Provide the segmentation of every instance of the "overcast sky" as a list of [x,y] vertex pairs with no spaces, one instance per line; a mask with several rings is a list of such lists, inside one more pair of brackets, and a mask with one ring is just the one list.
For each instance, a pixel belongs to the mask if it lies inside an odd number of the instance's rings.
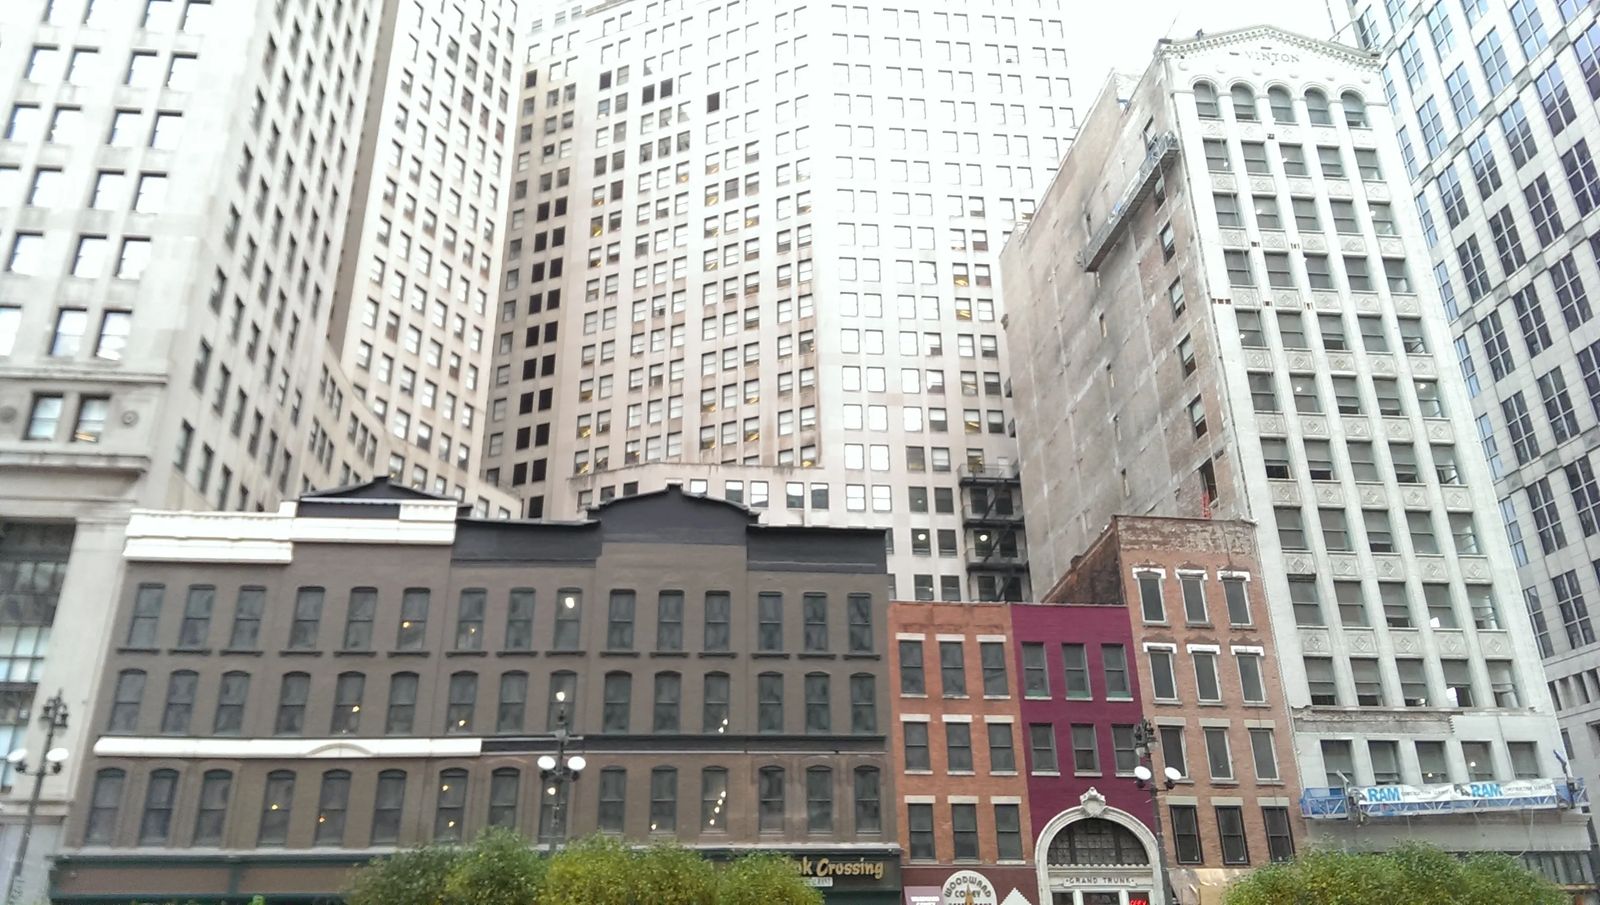
[[1082,116],[1113,69],[1138,75],[1147,67],[1156,41],[1162,37],[1185,38],[1194,36],[1198,29],[1213,32],[1260,24],[1274,24],[1326,40],[1330,35],[1328,5],[1342,13],[1346,0],[1108,0],[1067,0],[1069,39],[1074,51],[1075,100]]

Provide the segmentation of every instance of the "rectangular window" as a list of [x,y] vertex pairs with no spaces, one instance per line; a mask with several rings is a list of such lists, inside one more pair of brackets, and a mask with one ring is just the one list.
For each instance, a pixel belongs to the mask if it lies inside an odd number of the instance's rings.
[[1196,805],[1169,805],[1172,828],[1176,862],[1180,864],[1202,864],[1202,854]]
[[946,697],[966,697],[967,693],[965,678],[963,644],[959,641],[940,641],[939,646],[942,695]]
[[1216,810],[1224,864],[1248,864],[1249,859],[1241,807],[1234,806],[1217,806]]
[[946,722],[945,727],[947,754],[947,769],[951,772],[969,773],[973,771],[971,724],[963,722]]
[[1059,770],[1055,743],[1054,726],[1050,723],[1035,723],[1029,725],[1029,749],[1033,773],[1056,774]]
[[1097,736],[1097,727],[1092,724],[1073,724],[1071,728],[1074,762],[1074,772],[1080,774],[1100,772]]
[[1050,693],[1045,648],[1042,642],[1025,642],[1022,646],[1024,677],[1024,695],[1029,698],[1048,698]]
[[984,696],[989,697],[1005,697],[1009,695],[1009,687],[1004,644],[997,642],[980,642],[979,647],[983,680]]

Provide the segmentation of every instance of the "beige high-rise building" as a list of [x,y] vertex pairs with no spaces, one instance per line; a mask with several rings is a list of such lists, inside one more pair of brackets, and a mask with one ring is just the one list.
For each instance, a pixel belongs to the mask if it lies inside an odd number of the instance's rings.
[[970,2],[775,5],[747,2],[632,0],[581,12],[566,5],[547,11],[534,32],[520,110],[485,453],[486,477],[525,499],[528,515],[567,518],[588,504],[681,481],[692,491],[764,508],[779,521],[892,528],[891,570],[902,598],[1026,598],[1028,585],[996,278],[998,250],[1015,224],[1026,221],[1075,129],[1061,5]]
[[[1121,513],[1243,519],[1254,525],[1261,577],[1289,711],[1311,842],[1370,851],[1416,839],[1456,852],[1510,851],[1575,894],[1592,895],[1582,783],[1570,781],[1533,631],[1522,610],[1511,551],[1496,521],[1492,477],[1476,445],[1468,397],[1433,284],[1418,278],[1428,261],[1421,225],[1393,185],[1404,164],[1374,57],[1362,51],[1258,26],[1164,43],[1141,78],[1116,77],[1104,88],[1034,220],[1004,251],[1007,299],[1036,575],[1063,573],[1112,516]],[[1218,648],[1168,643],[1178,625],[1250,624],[1249,614],[1221,613],[1196,581],[1206,567],[1133,561],[1124,577],[1143,588],[1141,670],[1150,674],[1158,704],[1175,670],[1195,675]],[[1161,607],[1160,585],[1175,574],[1183,584],[1182,614]],[[1207,751],[1212,779],[1234,773],[1224,744]],[[1204,709],[1169,719],[1208,726]]]
[[[41,755],[40,704],[59,689],[69,708],[67,769],[44,782],[40,824],[31,842],[23,900],[43,894],[43,870],[82,751],[97,665],[83,660],[105,647],[105,589],[120,583],[124,523],[137,506],[265,512],[309,489],[350,484],[404,463],[406,480],[467,499],[485,514],[506,511],[506,497],[475,487],[471,416],[483,406],[467,385],[487,364],[472,328],[494,279],[498,198],[515,34],[512,6],[471,0],[264,0],[240,5],[194,0],[22,0],[0,7],[0,435],[0,749]],[[401,443],[394,412],[413,403],[378,392],[354,360],[369,298],[402,313],[401,331],[370,338],[375,354],[393,355],[395,380],[412,367],[419,397],[436,383],[438,406],[453,397],[455,427],[439,422],[431,448],[417,426],[430,415],[417,403]],[[0,778],[0,869],[9,872],[31,779],[7,770]],[[414,289],[393,300],[364,284],[375,257],[385,270],[428,281],[421,310]],[[385,216],[415,250],[376,247]],[[401,164],[387,165],[397,139]]]
[[491,351],[485,338],[500,267],[504,198],[510,174],[509,133],[514,126],[512,99],[522,67],[514,48],[517,2],[510,0],[392,0],[393,13],[382,25],[358,166],[358,184],[346,225],[330,339],[365,402],[387,423],[392,448],[385,466],[394,479],[414,488],[469,501],[480,516],[509,515],[515,504],[509,496],[479,487],[480,434],[486,404]]

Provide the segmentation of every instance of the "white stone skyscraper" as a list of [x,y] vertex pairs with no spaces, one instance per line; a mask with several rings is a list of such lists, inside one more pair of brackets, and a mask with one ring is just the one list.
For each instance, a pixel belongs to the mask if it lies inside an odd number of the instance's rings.
[[[1427,263],[1421,224],[1392,186],[1403,165],[1375,60],[1363,51],[1260,26],[1165,43],[1142,78],[1113,81],[1099,98],[1033,222],[1008,245],[1004,258],[1023,467],[1037,575],[1062,572],[1115,513],[1238,518],[1255,523],[1268,612],[1226,618],[1270,632],[1279,652],[1311,842],[1380,851],[1406,840],[1428,841],[1452,852],[1511,851],[1577,893],[1593,890],[1580,789],[1569,785],[1534,634],[1522,615],[1512,555],[1495,520],[1493,479],[1476,449],[1468,397],[1431,282],[1416,279]],[[1220,651],[1153,641],[1140,652],[1157,723],[1207,725],[1207,714],[1167,700]],[[1140,612],[1149,639],[1169,617],[1154,606]],[[1205,601],[1185,598],[1184,621],[1207,623]],[[1211,749],[1212,776],[1233,774],[1226,749]],[[1133,562],[1133,575],[1160,573]]]
[[902,598],[1019,598],[1029,596],[996,273],[998,251],[1014,224],[1026,221],[1075,130],[1061,5],[988,2],[763,4],[741,0],[635,0],[590,9],[548,8],[533,34],[518,127],[485,454],[486,478],[525,499],[529,516],[571,518],[584,505],[682,480],[689,489],[767,509],[769,520],[893,528],[892,569]]
[[[506,513],[509,499],[477,485],[471,380],[488,365],[479,330],[496,267],[516,36],[514,3],[473,0],[266,0],[238,5],[193,0],[23,0],[0,5],[0,440],[0,751],[28,747],[38,759],[40,704],[59,689],[70,710],[69,729],[57,742],[78,754],[96,691],[84,653],[105,648],[104,592],[120,583],[123,524],[139,506],[268,511],[308,489],[350,484],[404,463],[405,480],[464,498],[484,514]],[[47,782],[23,897],[42,895],[42,876],[77,760]],[[207,586],[184,588],[186,619],[160,628],[172,656],[220,642]],[[27,791],[8,768],[0,777],[0,867],[9,870]],[[395,382],[414,370],[415,381],[386,395],[357,363],[364,335],[376,355],[393,355]],[[363,282],[379,268],[415,279],[398,298],[377,295],[394,284]],[[456,406],[429,443],[427,393]],[[384,332],[370,336],[367,300],[380,300]],[[180,706],[196,690],[176,683],[156,692]],[[394,414],[403,408],[414,416],[403,432]],[[389,221],[396,239],[379,248]]]
[[1592,316],[1600,288],[1600,116],[1600,6],[1576,0],[1449,0],[1440,3],[1354,2],[1354,39],[1382,55],[1384,87],[1397,124],[1412,199],[1421,215],[1434,283],[1440,295],[1476,420],[1475,434],[1497,482],[1498,518],[1505,526],[1519,570],[1520,594],[1535,628],[1576,776],[1600,776],[1600,647],[1589,603],[1600,601],[1600,563],[1594,547],[1600,532],[1600,486],[1594,454],[1600,422],[1600,323]]

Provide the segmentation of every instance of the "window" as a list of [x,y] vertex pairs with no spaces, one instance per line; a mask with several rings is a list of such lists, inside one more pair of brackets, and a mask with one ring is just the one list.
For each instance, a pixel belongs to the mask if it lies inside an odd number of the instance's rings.
[[604,676],[602,726],[602,732],[611,733],[626,733],[629,729],[631,710],[632,674],[627,672],[611,671]]
[[96,771],[85,823],[84,844],[89,845],[107,845],[112,842],[117,828],[117,813],[121,803],[126,773],[120,769],[108,768]]
[[1224,576],[1221,580],[1224,591],[1224,596],[1230,624],[1235,625],[1251,625],[1251,620],[1248,601],[1246,578],[1238,577],[1232,577]]
[[579,649],[582,602],[582,593],[579,589],[565,588],[558,591],[558,604],[556,608],[554,620],[553,649],[561,651],[570,651]]
[[1100,772],[1096,725],[1089,724],[1074,724],[1070,727],[1074,757],[1074,772],[1080,774]]
[[377,591],[373,588],[353,588],[350,595],[342,648],[349,651],[366,651],[371,649],[373,628],[377,603]]
[[907,640],[900,640],[898,644],[900,664],[900,691],[903,696],[920,696],[926,693],[923,665],[923,645],[921,641]]
[[1043,643],[1027,642],[1022,645],[1022,652],[1024,676],[1024,695],[1029,698],[1048,698],[1050,694],[1045,649]]
[[1169,647],[1149,647],[1146,652],[1150,662],[1150,672],[1154,697],[1158,700],[1177,700],[1177,694],[1173,658],[1174,650]]
[[382,844],[392,844],[398,840],[405,796],[406,773],[400,770],[384,770],[379,773],[375,792],[371,842],[375,845]]
[[670,832],[676,830],[677,790],[677,770],[666,767],[653,768],[650,775],[650,808],[649,812],[651,832]]
[[169,769],[159,769],[151,772],[146,789],[146,794],[138,838],[139,845],[165,845],[170,835],[172,811],[175,803],[178,779],[178,771]]
[[226,770],[208,770],[203,775],[196,808],[196,819],[192,842],[197,846],[221,846],[231,788],[232,774]]
[[1169,805],[1174,845],[1175,860],[1180,864],[1200,864],[1203,860],[1198,826],[1197,809],[1196,805]]
[[[908,825],[910,844],[909,858],[913,861],[931,861],[936,859],[933,813],[933,804],[913,803],[908,805]],[[117,788],[120,795],[120,780]]]
[[1208,727],[1203,730],[1205,739],[1209,771],[1212,779],[1216,781],[1232,781],[1234,777],[1230,746],[1226,729]]
[[780,652],[783,648],[782,594],[763,592],[758,597],[758,652]]
[[942,695],[946,697],[965,697],[967,693],[965,678],[963,646],[961,641],[940,641],[939,646]]
[[1120,644],[1103,644],[1101,648],[1106,697],[1112,699],[1122,699],[1131,698],[1132,692],[1129,680],[1125,647]]
[[417,707],[417,674],[413,672],[399,672],[389,678],[389,704],[384,716],[384,732],[389,735],[410,735],[416,719]]
[[704,651],[709,652],[720,652],[727,651],[731,642],[731,596],[728,592],[718,591],[707,591],[705,602]]
[[219,687],[217,705],[213,725],[213,735],[237,735],[241,732],[243,723],[243,713],[250,685],[250,677],[248,673],[237,671],[230,671],[223,674]]
[[1135,574],[1139,587],[1143,620],[1147,622],[1165,622],[1166,618],[1161,585],[1161,573],[1142,572]]
[[334,700],[330,728],[330,733],[335,735],[350,734],[358,731],[365,680],[365,676],[358,672],[344,672],[337,677],[334,692]]
[[758,769],[758,828],[760,832],[780,832],[784,831],[785,815],[785,772],[781,767],[768,766]]
[[984,696],[989,697],[1004,697],[1009,695],[1009,687],[1004,644],[997,642],[980,642],[979,646],[983,680]]
[[310,675],[302,672],[293,672],[284,675],[281,681],[278,707],[273,732],[278,735],[299,735],[304,731],[305,719],[305,708],[309,696],[310,684]]
[[1035,723],[1029,725],[1029,747],[1033,773],[1055,774],[1059,770],[1055,744],[1054,725],[1049,723]]
[[824,673],[809,673],[804,677],[805,713],[805,729],[806,733],[825,734],[831,732],[831,705],[829,676]]
[[1016,769],[1012,724],[1008,722],[988,722],[986,726],[989,748],[990,768],[991,772],[1015,773]]
[[512,671],[503,674],[500,679],[499,700],[496,717],[496,732],[502,733],[523,731],[525,718],[528,683],[528,677],[525,672]]
[[323,773],[320,787],[313,845],[343,845],[349,799],[351,773],[346,770],[330,770]]
[[905,752],[905,769],[909,772],[926,772],[931,769],[928,722],[906,721],[902,723]]
[[831,833],[833,829],[833,771],[826,767],[809,767],[806,772],[807,832],[815,834]]
[[295,773],[287,770],[271,771],[267,776],[258,831],[257,844],[280,846],[286,844],[295,784]]
[[1179,577],[1184,605],[1186,622],[1193,624],[1204,624],[1208,622],[1204,592],[1204,574],[1180,573]]
[[1202,702],[1220,702],[1221,696],[1217,662],[1218,656],[1216,650],[1203,650],[1190,648],[1196,676],[1198,699]]
[[1069,643],[1062,645],[1062,652],[1066,694],[1068,699],[1088,699],[1092,697],[1086,649],[1084,644]]
[[633,650],[634,644],[635,593],[630,590],[613,590],[610,594],[608,614],[606,650],[625,651]]
[[313,587],[303,587],[298,590],[287,648],[294,650],[314,650],[317,646],[317,638],[324,596],[324,589]]
[[757,731],[767,733],[783,732],[783,676],[777,673],[763,673],[758,676],[757,697],[758,708]]
[[1216,88],[1210,81],[1200,81],[1195,84],[1194,89],[1195,102],[1197,115],[1203,119],[1220,119],[1220,108]]
[[1249,860],[1241,807],[1233,806],[1216,806],[1216,812],[1221,840],[1224,864],[1248,864]]
[[455,842],[461,840],[467,795],[468,773],[463,769],[448,769],[440,772],[433,836],[436,842]]

